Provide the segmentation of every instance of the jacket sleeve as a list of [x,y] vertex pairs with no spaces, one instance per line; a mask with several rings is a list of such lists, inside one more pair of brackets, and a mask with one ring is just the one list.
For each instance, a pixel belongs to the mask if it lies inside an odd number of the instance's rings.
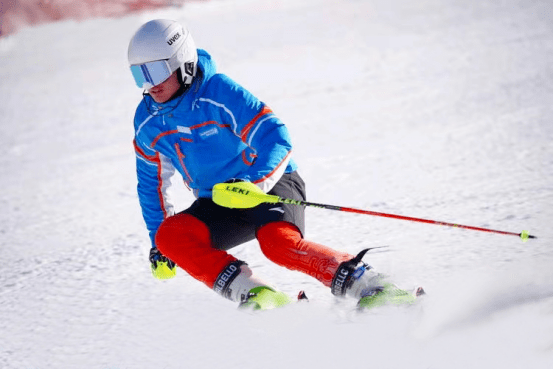
[[286,127],[267,106],[248,91],[224,75],[219,75],[220,83],[217,90],[224,101],[225,107],[232,107],[226,116],[230,115],[230,124],[235,133],[247,147],[242,153],[242,159],[248,167],[243,179],[247,179],[259,186],[265,192],[269,192],[286,171],[291,159],[292,147],[290,136]]
[[282,176],[287,168],[291,158],[292,150],[292,146],[290,136],[286,127],[274,114],[269,108],[262,104],[260,111],[241,130],[240,135],[243,142],[247,144],[248,148],[252,151],[251,154],[243,152],[243,159],[247,164],[251,164],[246,176],[248,179],[259,187],[265,192],[269,192]]
[[134,144],[136,155],[136,168],[138,183],[137,188],[139,201],[152,244],[155,248],[155,237],[157,230],[164,219],[174,214],[173,207],[167,195],[167,190],[171,184],[171,178],[174,174],[175,170],[170,160],[166,157],[158,152],[152,153],[150,156],[135,140]]

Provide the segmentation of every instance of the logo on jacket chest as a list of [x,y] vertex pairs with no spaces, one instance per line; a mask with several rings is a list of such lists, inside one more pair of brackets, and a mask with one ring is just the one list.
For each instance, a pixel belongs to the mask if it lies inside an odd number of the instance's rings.
[[218,134],[218,129],[215,127],[213,127],[209,129],[200,133],[199,136],[203,139],[205,139],[211,136]]

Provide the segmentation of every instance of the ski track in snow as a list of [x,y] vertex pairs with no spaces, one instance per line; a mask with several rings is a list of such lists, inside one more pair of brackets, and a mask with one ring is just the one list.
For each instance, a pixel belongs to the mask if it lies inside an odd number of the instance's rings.
[[[382,368],[550,368],[553,362],[553,234],[551,223],[553,216],[553,19],[549,1],[487,0],[476,3],[430,0],[284,1],[233,0],[204,2],[118,19],[61,22],[27,29],[0,40],[0,142],[2,146],[0,188],[0,368],[276,368],[372,366]],[[359,315],[353,301],[337,301],[313,279],[270,264],[252,241],[231,251],[291,295],[305,289],[311,301],[263,314],[242,313],[181,271],[175,280],[160,282],[151,277],[147,260],[149,243],[135,193],[132,117],[140,97],[126,65],[126,47],[132,34],[144,21],[161,16],[188,22],[198,45],[212,53],[222,73],[227,73],[266,102],[290,128],[300,169],[312,201],[517,232],[527,229],[540,238],[524,243],[512,237],[315,209],[307,209],[307,238],[353,253],[365,247],[389,245],[388,249],[370,252],[365,260],[406,288],[423,285],[429,294],[411,309],[386,308]],[[177,208],[187,207],[193,197],[180,187],[174,193]]]

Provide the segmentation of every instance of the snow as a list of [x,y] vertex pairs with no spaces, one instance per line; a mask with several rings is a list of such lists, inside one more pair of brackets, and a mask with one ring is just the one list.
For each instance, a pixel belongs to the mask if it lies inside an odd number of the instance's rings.
[[[60,22],[29,28],[0,40],[0,143],[2,147],[0,187],[0,368],[281,368],[362,366],[384,368],[550,368],[553,364],[553,144],[553,35],[551,5],[547,0],[461,1],[297,0],[223,0],[198,3],[117,19]],[[198,45],[212,53],[220,69],[265,101],[288,124],[295,146],[295,155],[312,201],[516,232],[526,229],[540,238],[525,243],[514,237],[317,209],[307,209],[307,238],[354,254],[365,247],[389,245],[385,252],[370,252],[364,259],[404,287],[424,286],[429,295],[412,309],[386,308],[364,314],[356,313],[353,301],[336,301],[327,289],[311,278],[270,264],[252,241],[231,251],[249,263],[257,272],[291,295],[305,289],[312,301],[261,314],[243,313],[180,270],[176,279],[160,282],[151,276],[147,259],[149,243],[135,193],[132,117],[140,97],[125,61],[129,38],[144,21],[162,17],[188,22]],[[174,194],[177,207],[183,209],[193,200],[190,193],[179,187]]]

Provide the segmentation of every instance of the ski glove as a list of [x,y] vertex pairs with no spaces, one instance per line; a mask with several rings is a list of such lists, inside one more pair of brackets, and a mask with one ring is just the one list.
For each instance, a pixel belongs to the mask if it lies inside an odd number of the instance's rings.
[[152,273],[155,278],[163,280],[173,278],[176,274],[176,268],[175,263],[163,255],[161,253],[157,248],[158,247],[154,247],[150,250],[149,259],[151,266]]

